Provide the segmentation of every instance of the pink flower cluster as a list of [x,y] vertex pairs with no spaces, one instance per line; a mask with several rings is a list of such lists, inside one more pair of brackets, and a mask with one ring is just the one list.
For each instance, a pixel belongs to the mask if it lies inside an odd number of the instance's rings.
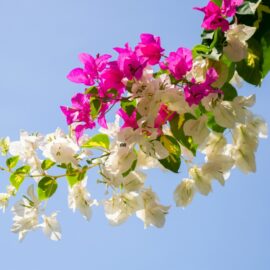
[[197,8],[199,7],[193,8],[203,12],[205,15],[202,25],[203,28],[207,30],[216,30],[217,28],[221,28],[223,32],[228,30],[229,28],[229,23],[226,18],[234,16],[236,12],[237,7],[243,4],[244,0],[224,0],[222,1],[222,5],[220,8],[218,5],[211,1],[205,7],[199,8]]
[[[164,54],[164,50],[161,46],[160,37],[145,33],[140,35],[140,41],[133,50],[127,42],[123,48],[113,48],[119,54],[116,60],[110,61],[112,56],[107,54],[94,56],[84,53],[79,54],[79,60],[83,63],[83,68],[79,67],[72,70],[67,77],[72,82],[83,84],[89,87],[94,87],[97,92],[91,92],[87,87],[85,93],[78,93],[71,99],[72,107],[61,106],[62,111],[66,117],[68,125],[74,125],[77,139],[81,137],[85,130],[94,128],[96,125],[95,121],[96,117],[100,126],[107,128],[107,125],[105,116],[110,107],[122,99],[124,94],[129,83],[133,84],[141,80],[145,69],[157,65],[166,73],[177,82],[181,82],[185,85],[184,89],[184,93],[187,103],[191,106],[194,104],[199,104],[202,99],[215,90],[210,86],[217,78],[217,74],[213,68],[208,70],[205,82],[197,84],[194,78],[187,83],[186,75],[192,69],[193,65],[192,51],[185,48],[179,48],[174,52],[170,52],[167,58]],[[162,130],[162,126],[174,116],[174,113],[169,111],[166,105],[162,103],[153,127],[158,130],[159,134]],[[136,108],[129,114],[121,108],[117,112],[124,121],[122,128],[129,127],[138,128],[138,116]],[[100,106],[98,109],[98,115],[93,116],[91,109],[91,103],[93,99],[98,99]]]

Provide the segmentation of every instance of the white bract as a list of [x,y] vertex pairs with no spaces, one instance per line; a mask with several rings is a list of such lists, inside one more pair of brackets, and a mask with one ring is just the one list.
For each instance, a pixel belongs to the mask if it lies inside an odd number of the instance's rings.
[[73,210],[74,213],[78,209],[82,215],[86,220],[90,220],[92,214],[91,207],[92,206],[96,204],[96,201],[92,200],[90,194],[86,188],[87,184],[87,178],[82,179],[84,180],[78,182],[71,187],[69,187],[68,202],[69,208]]
[[170,206],[164,206],[160,204],[159,203],[157,195],[149,188],[142,192],[141,195],[143,202],[143,207],[142,209],[137,211],[136,213],[137,217],[143,221],[144,223],[144,227],[146,228],[149,226],[155,226],[159,228],[163,227],[165,223],[165,216],[168,212]]
[[57,220],[57,213],[53,213],[49,216],[43,215],[42,216],[44,222],[39,226],[43,229],[44,234],[50,239],[54,241],[57,241],[61,239],[61,228],[59,223]]
[[54,133],[47,135],[42,146],[39,147],[43,151],[43,155],[47,158],[53,161],[61,164],[62,163],[72,163],[75,165],[77,164],[77,160],[75,157],[76,153],[78,152],[80,148],[79,147],[71,138],[67,136],[58,128]]
[[227,57],[231,60],[235,62],[238,62],[246,58],[248,54],[248,44],[245,42],[248,40],[252,37],[256,30],[256,27],[252,27],[242,24],[232,24],[234,25],[230,25],[230,29],[225,33],[227,40],[228,45],[224,47],[224,51]]

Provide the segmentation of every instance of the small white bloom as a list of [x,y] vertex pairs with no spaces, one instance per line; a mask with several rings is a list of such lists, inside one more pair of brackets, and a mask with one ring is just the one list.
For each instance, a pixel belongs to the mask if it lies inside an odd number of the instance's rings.
[[42,217],[44,221],[40,226],[43,230],[44,234],[49,238],[54,241],[57,241],[61,239],[61,228],[59,223],[57,220],[57,212],[53,213],[49,216],[42,215]]
[[118,145],[116,144],[111,150],[111,152],[105,163],[105,167],[107,171],[113,174],[117,175],[125,173],[130,170],[135,161],[136,161],[137,157],[135,152],[134,149],[131,149],[125,145]]
[[165,223],[165,215],[167,214],[170,207],[159,204],[157,195],[149,188],[142,192],[141,195],[144,205],[143,209],[139,210],[136,212],[136,216],[144,222],[144,227],[146,228],[149,226],[155,226],[159,228],[163,227]]
[[133,192],[127,192],[129,193],[124,193],[114,196],[111,198],[107,200],[105,200],[103,204],[104,206],[105,215],[111,225],[118,225],[123,223],[124,222],[132,215],[138,210],[142,208],[142,201],[140,197],[137,193]]
[[217,103],[215,107],[214,106],[213,111],[216,123],[221,126],[227,128],[234,128],[236,121],[236,114],[232,102],[228,101],[222,101],[218,103]]
[[44,144],[39,148],[43,151],[43,155],[47,158],[55,162],[60,164],[63,163],[67,164],[72,162],[75,166],[77,163],[77,161],[75,157],[74,157],[79,150],[79,146],[74,142],[74,140],[67,136],[58,128],[55,132],[56,133],[48,134],[45,139]]
[[191,203],[195,194],[196,190],[195,183],[193,179],[188,179],[186,178],[181,181],[181,182],[176,188],[174,192],[174,199],[176,203],[176,206],[180,206],[185,207]]
[[254,105],[256,100],[256,96],[255,95],[251,95],[247,97],[239,96],[235,97],[232,104],[233,104],[237,122],[245,123],[247,118],[250,117],[251,113],[246,107],[250,107]]
[[36,229],[38,226],[38,219],[40,211],[39,207],[40,203],[38,199],[34,193],[34,187],[32,184],[28,189],[27,191],[28,197],[25,197],[14,205],[11,210],[12,211],[14,216],[13,219],[13,225],[11,229],[12,232],[17,233],[18,233],[20,241],[24,239],[25,235],[30,231]]
[[93,205],[97,203],[95,201],[91,199],[90,193],[88,191],[86,187],[87,185],[87,177],[80,181],[78,182],[71,187],[69,187],[68,202],[69,208],[73,210],[74,213],[77,209],[78,209],[85,219],[90,220],[92,214],[91,207]]
[[196,144],[202,144],[208,136],[210,132],[206,124],[207,120],[207,116],[205,114],[198,119],[191,119],[187,121],[184,125],[184,131],[186,135],[191,136]]
[[249,149],[248,146],[243,147],[239,146],[241,147],[236,147],[233,152],[233,157],[235,161],[235,164],[242,172],[247,173],[252,172],[256,172],[256,163],[255,156],[254,152]]
[[224,47],[224,52],[229,59],[235,62],[238,62],[246,58],[248,54],[248,44],[245,42],[252,37],[256,30],[256,27],[252,27],[242,24],[232,24],[234,25],[230,25],[230,29],[225,33],[227,40],[228,45]]
[[36,175],[38,175],[42,173],[41,164],[41,162],[36,152],[43,140],[43,136],[39,134],[35,134],[29,135],[27,132],[23,131],[20,134],[20,141],[15,141],[10,143],[9,151],[12,156],[19,156],[20,160],[27,164],[31,167],[31,174]]
[[137,171],[131,171],[127,176],[123,178],[123,185],[124,189],[128,192],[141,190],[140,189],[144,186],[144,182],[146,178],[146,176],[144,173]]
[[205,143],[200,146],[200,148],[201,152],[208,156],[216,154],[222,152],[227,143],[226,139],[222,133],[211,132],[205,141]]
[[140,141],[140,146],[144,153],[148,156],[158,159],[164,159],[168,157],[169,153],[165,147],[163,146],[161,142],[156,140],[152,141],[150,141],[146,139]]
[[190,176],[195,182],[196,187],[201,194],[203,195],[207,195],[212,191],[211,182],[211,178],[209,175],[205,175],[202,170],[202,169],[195,166],[189,169],[189,174]]
[[220,182],[221,186],[225,184],[225,180],[229,177],[229,172],[233,166],[234,165],[234,161],[231,156],[226,155],[222,154],[215,154],[210,156],[206,159],[207,161],[202,167],[202,173],[212,179],[216,179]]

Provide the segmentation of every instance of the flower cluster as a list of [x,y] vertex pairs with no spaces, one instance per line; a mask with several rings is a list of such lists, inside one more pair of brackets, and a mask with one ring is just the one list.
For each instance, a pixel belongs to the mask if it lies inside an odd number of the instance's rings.
[[[12,229],[22,240],[28,231],[41,228],[50,239],[58,240],[62,237],[56,211],[49,216],[45,215],[47,200],[54,195],[58,187],[58,178],[66,178],[68,186],[68,207],[74,211],[79,211],[86,220],[90,220],[92,213],[92,206],[103,206],[106,217],[111,225],[117,225],[126,221],[130,216],[135,215],[143,222],[144,227],[155,226],[159,228],[164,226],[170,206],[161,203],[157,195],[147,183],[145,170],[154,168],[179,173],[180,166],[185,163],[188,174],[176,186],[173,194],[176,206],[185,207],[191,203],[196,193],[207,195],[212,191],[212,183],[216,180],[223,186],[235,166],[245,173],[256,172],[255,154],[257,150],[259,138],[267,138],[267,125],[262,118],[252,113],[250,109],[255,103],[255,95],[239,95],[235,87],[241,79],[258,86],[268,71],[262,69],[263,54],[258,54],[255,47],[256,38],[263,34],[259,27],[252,26],[254,22],[246,24],[242,23],[243,17],[254,18],[262,4],[241,0],[225,0],[221,1],[210,1],[206,7],[196,9],[204,12],[202,43],[191,49],[180,47],[168,54],[162,46],[160,38],[148,33],[141,34],[139,43],[132,48],[127,42],[123,47],[113,48],[119,56],[114,60],[110,54],[99,54],[95,57],[86,53],[78,55],[82,66],[71,70],[67,77],[72,82],[85,85],[83,92],[75,94],[71,100],[71,106],[60,106],[70,128],[68,136],[60,129],[46,136],[21,132],[20,140],[12,142],[7,138],[0,141],[3,156],[10,154],[6,161],[6,166],[0,169],[11,174],[7,193],[0,193],[0,208],[5,210],[11,197],[15,195],[27,177],[34,179],[37,189],[37,196],[32,185],[28,188],[27,195],[13,206],[14,222]],[[87,172],[94,167],[98,168],[100,176],[98,183],[104,186],[104,196],[101,200],[93,199],[87,188]],[[115,120],[112,124],[107,122],[106,116],[112,109],[115,113]],[[87,135],[87,130],[98,126],[99,133],[91,137]],[[59,174],[53,174],[52,168],[65,171]],[[250,78],[249,74],[257,74],[255,78]]]

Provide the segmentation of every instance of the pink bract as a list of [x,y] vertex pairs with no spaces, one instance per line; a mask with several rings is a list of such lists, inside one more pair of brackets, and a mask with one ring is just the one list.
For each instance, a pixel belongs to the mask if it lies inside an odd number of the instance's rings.
[[102,55],[97,55],[96,59],[94,57],[90,55],[85,53],[81,53],[79,56],[80,61],[84,64],[84,68],[76,68],[71,71],[67,76],[68,79],[73,82],[78,83],[82,83],[89,86],[95,84],[95,80],[99,79],[99,73],[103,71],[105,68],[107,64],[109,58],[111,58],[111,55],[106,54]]
[[208,96],[211,93],[221,93],[221,91],[220,90],[216,90],[210,85],[218,79],[218,75],[214,68],[210,68],[207,72],[205,81],[202,83],[196,83],[194,78],[192,81],[191,85],[188,85],[184,87],[185,100],[186,100],[189,105],[190,106],[195,105],[193,104],[198,105],[204,97]]
[[66,116],[67,124],[70,125],[74,123],[78,123],[78,124],[75,129],[75,132],[77,140],[81,137],[85,129],[91,129],[95,127],[95,124],[90,115],[90,95],[87,95],[80,93],[75,94],[71,99],[72,107],[68,107],[62,106],[60,107],[65,116]]
[[147,61],[139,58],[136,53],[132,50],[130,46],[126,43],[124,48],[114,48],[115,51],[119,53],[118,60],[118,64],[120,71],[122,71],[125,77],[131,80],[134,78],[139,79],[141,78],[143,73],[143,69],[146,67]]
[[242,4],[243,4],[244,0],[223,0],[221,10],[222,14],[223,14],[228,17],[234,16],[236,12],[236,8]]
[[124,123],[121,128],[125,128],[130,127],[135,129],[138,128],[137,120],[136,118],[137,114],[135,109],[131,114],[132,115],[127,114],[122,108],[120,108],[117,113],[124,121]]
[[215,2],[210,1],[207,5],[207,6],[201,8],[195,7],[194,9],[201,11],[205,14],[204,21],[203,19],[202,27],[207,30],[216,30],[217,28],[221,28],[223,32],[224,31],[227,31],[229,28],[229,22],[224,18],[221,10],[219,6],[214,3]]
[[160,60],[162,53],[165,50],[161,47],[160,42],[160,37],[155,37],[154,35],[145,33],[140,35],[141,41],[135,48],[135,51],[137,55],[138,56],[145,59],[148,63],[150,65],[157,65]]
[[164,69],[167,65],[167,67],[172,74],[175,78],[175,79],[180,80],[185,76],[187,72],[191,70],[192,66],[192,54],[191,50],[184,48],[180,48],[175,52],[171,52],[165,63],[160,66]]

